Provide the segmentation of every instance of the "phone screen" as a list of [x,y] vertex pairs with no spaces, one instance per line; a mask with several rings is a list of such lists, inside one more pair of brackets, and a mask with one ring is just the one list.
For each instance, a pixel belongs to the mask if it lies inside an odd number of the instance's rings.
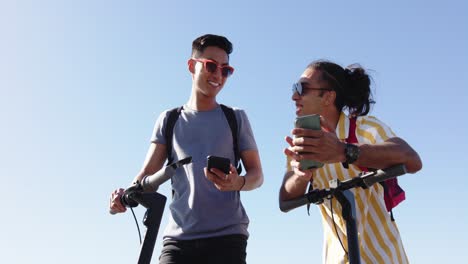
[[208,156],[207,159],[207,169],[209,170],[212,168],[216,168],[222,171],[224,172],[222,173],[229,174],[230,172],[230,160],[227,158],[215,156]]

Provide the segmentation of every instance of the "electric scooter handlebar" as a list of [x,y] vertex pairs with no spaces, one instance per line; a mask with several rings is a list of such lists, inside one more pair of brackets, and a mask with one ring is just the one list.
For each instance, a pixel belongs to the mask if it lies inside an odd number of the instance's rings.
[[390,167],[384,170],[377,170],[375,174],[369,177],[365,178],[363,178],[363,183],[368,187],[372,186],[374,184],[380,182],[403,175],[407,173],[406,166],[402,164],[401,164]]
[[[154,174],[143,178],[141,182],[137,182],[131,186],[126,189],[124,193],[120,198],[121,203],[126,207],[136,207],[141,202],[139,198],[140,194],[146,192],[156,192],[160,185],[161,185],[172,177],[175,173],[176,169],[184,165],[192,162],[192,157],[190,156],[170,164],[161,169]],[[115,214],[116,212],[110,211],[111,214]]]
[[291,210],[307,204],[313,203],[318,204],[322,203],[325,198],[331,197],[336,190],[345,190],[357,187],[367,188],[378,182],[381,182],[393,178],[400,176],[406,173],[406,168],[403,164],[399,164],[385,169],[381,169],[374,171],[365,173],[357,176],[353,178],[342,182],[338,182],[334,188],[321,190],[313,190],[300,197],[293,199],[284,201],[280,201],[280,210],[283,212],[287,212]]
[[156,192],[160,185],[169,180],[175,173],[176,169],[186,164],[191,163],[192,157],[190,156],[170,164],[160,170],[154,174],[143,178],[141,182],[138,182],[126,189],[124,194],[121,198],[122,204],[127,207],[136,207],[139,202],[135,200],[137,193],[148,192]]

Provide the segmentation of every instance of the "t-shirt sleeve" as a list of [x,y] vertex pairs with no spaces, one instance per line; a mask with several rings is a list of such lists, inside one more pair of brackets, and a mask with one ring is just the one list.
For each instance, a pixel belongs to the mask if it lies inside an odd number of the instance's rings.
[[239,150],[240,152],[248,150],[257,150],[257,146],[251,126],[247,116],[244,110],[240,109],[235,109],[238,125],[239,132],[238,136]]
[[159,116],[154,126],[152,135],[151,136],[151,143],[157,143],[166,145],[165,132],[165,125],[168,113],[168,111],[163,111]]

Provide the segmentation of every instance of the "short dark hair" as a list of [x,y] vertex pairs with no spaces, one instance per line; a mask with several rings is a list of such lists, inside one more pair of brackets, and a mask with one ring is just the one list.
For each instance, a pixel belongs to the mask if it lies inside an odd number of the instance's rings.
[[307,68],[316,69],[321,72],[321,79],[327,83],[329,88],[333,89],[336,93],[335,105],[338,111],[342,111],[344,107],[347,108],[351,116],[364,116],[369,113],[371,104],[375,103],[372,97],[371,88],[370,90],[371,79],[365,70],[358,64],[352,64],[344,68],[337,64],[326,60],[318,60],[309,64]]
[[233,48],[232,44],[226,37],[217,35],[210,34],[206,34],[204,35],[199,37],[194,40],[192,44],[192,57],[196,57],[200,56],[200,54],[204,52],[204,51],[207,47],[214,46],[224,50],[227,54],[229,56],[232,52]]

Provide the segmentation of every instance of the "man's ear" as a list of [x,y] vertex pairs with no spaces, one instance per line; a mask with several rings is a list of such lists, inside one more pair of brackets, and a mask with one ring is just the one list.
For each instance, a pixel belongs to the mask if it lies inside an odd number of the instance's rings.
[[334,104],[334,103],[336,99],[336,92],[332,90],[332,91],[327,92],[324,94],[325,104],[326,105],[328,106]]
[[187,61],[189,71],[193,74],[195,73],[195,61],[191,59],[189,59],[188,62]]

